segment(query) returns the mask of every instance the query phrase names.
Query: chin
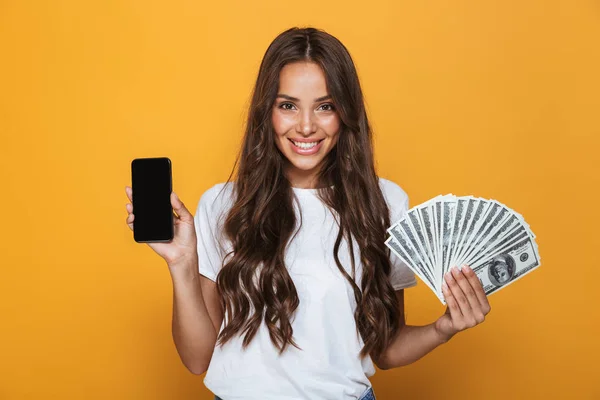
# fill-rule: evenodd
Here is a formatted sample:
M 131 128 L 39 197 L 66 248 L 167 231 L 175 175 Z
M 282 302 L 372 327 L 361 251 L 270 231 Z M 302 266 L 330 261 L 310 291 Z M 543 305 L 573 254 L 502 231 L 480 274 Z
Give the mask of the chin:
M 322 159 L 306 160 L 299 160 L 295 157 L 291 157 L 293 158 L 288 158 L 288 159 L 293 167 L 299 170 L 308 171 L 315 169 L 322 161 Z

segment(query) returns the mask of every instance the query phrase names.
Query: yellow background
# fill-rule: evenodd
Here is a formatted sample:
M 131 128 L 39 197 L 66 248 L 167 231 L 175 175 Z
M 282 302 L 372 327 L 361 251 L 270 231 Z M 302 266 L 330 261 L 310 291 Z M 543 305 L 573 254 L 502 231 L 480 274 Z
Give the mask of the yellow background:
M 599 208 L 600 6 L 596 1 L 332 1 L 196 2 L 188 0 L 158 1 L 0 1 L 0 167 L 2 215 L 0 301 L 0 399 L 212 399 L 200 376 L 189 374 L 178 357 L 171 336 L 172 287 L 165 262 L 145 245 L 135 243 L 126 222 L 124 185 L 130 185 L 130 161 L 137 157 L 169 156 L 173 162 L 174 191 L 194 210 L 203 191 L 228 177 L 239 145 L 250 94 L 263 53 L 278 33 L 292 26 L 314 25 L 338 37 L 349 49 L 356 62 L 376 136 L 376 154 L 379 174 L 402 185 L 415 205 L 443 192 L 494 198 L 523 214 L 537 236 L 543 266 L 490 298 L 493 310 L 484 324 L 463 333 L 414 364 L 404 368 L 377 372 L 372 380 L 378 399 L 600 399 L 598 384 L 599 332 Z M 407 316 L 410 324 L 432 323 L 444 309 L 423 283 L 407 292 Z

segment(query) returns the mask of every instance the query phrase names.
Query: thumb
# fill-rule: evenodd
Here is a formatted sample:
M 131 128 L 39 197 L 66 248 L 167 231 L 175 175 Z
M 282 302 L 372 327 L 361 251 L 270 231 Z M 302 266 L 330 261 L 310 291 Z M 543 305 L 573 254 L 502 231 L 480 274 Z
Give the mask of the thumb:
M 171 204 L 174 210 L 178 215 L 180 220 L 190 222 L 193 220 L 193 216 L 187 209 L 184 204 L 179 198 L 175 192 L 171 192 Z

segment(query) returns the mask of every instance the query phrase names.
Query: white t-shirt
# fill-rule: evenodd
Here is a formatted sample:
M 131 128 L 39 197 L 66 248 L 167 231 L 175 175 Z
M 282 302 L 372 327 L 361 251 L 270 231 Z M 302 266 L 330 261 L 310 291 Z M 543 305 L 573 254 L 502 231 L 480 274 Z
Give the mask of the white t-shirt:
M 357 331 L 354 316 L 356 304 L 351 286 L 339 270 L 333 257 L 333 249 L 338 230 L 332 214 L 316 195 L 317 189 L 293 188 L 302 209 L 302 227 L 289 246 L 285 258 L 286 267 L 295 285 L 299 299 L 299 305 L 291 319 L 294 340 L 303 351 L 289 344 L 281 357 L 272 343 L 264 321 L 246 350 L 241 349 L 243 337 L 237 335 L 223 346 L 216 346 L 204 380 L 206 387 L 218 396 L 227 400 L 257 399 L 266 400 L 307 399 L 358 399 L 371 385 L 368 378 L 376 372 L 370 356 L 360 359 L 359 353 L 364 343 Z M 223 237 L 222 222 L 233 201 L 233 183 L 218 183 L 202 194 L 194 217 L 198 241 L 199 273 L 215 281 L 227 251 L 231 249 L 230 242 Z M 391 224 L 401 218 L 408 208 L 408 196 L 396 183 L 379 177 L 380 186 L 391 212 Z M 416 285 L 416 278 L 410 269 L 391 252 L 392 273 L 390 279 L 394 288 L 398 290 Z M 344 239 L 339 252 L 340 261 L 351 277 L 352 271 L 349 250 Z M 360 289 L 362 269 L 358 244 L 354 241 L 356 272 L 355 280 Z M 294 201 L 296 213 L 300 210 Z

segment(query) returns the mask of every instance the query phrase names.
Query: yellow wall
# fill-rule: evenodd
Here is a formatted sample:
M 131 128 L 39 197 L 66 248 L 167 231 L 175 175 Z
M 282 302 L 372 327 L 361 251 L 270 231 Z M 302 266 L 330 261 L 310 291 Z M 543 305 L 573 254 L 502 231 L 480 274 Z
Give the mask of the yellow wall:
M 372 379 L 378 399 L 514 399 L 559 398 L 600 399 L 598 384 L 599 330 L 599 178 L 600 10 L 593 1 L 303 1 L 234 2 L 154 1 L 0 1 L 0 169 L 2 217 L 0 299 L 0 399 L 211 399 L 201 377 L 190 374 L 179 360 L 171 338 L 172 286 L 165 263 L 146 246 L 135 243 L 125 223 L 125 186 L 130 184 L 130 160 L 137 157 L 168 156 L 173 160 L 174 189 L 193 208 L 205 189 L 227 178 L 234 161 L 250 91 L 266 47 L 279 32 L 293 25 L 315 25 L 337 36 L 349 48 L 357 64 L 376 134 L 376 153 L 380 175 L 396 181 L 410 194 L 412 206 L 441 193 L 469 194 L 498 199 L 523 214 L 536 234 L 544 265 L 525 278 L 491 297 L 492 311 L 484 324 L 464 333 L 411 366 L 377 373 Z M 423 283 L 407 292 L 407 319 L 414 324 L 432 322 L 444 309 Z

